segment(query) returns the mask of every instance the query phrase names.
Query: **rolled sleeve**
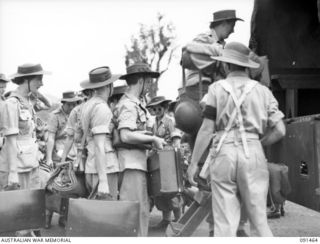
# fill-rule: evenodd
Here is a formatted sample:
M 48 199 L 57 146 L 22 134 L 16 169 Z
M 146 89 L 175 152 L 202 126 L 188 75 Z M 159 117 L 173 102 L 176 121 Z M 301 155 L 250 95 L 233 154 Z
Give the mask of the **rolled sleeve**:
M 94 109 L 92 114 L 91 127 L 92 134 L 110 134 L 110 125 L 112 118 L 112 113 L 110 109 L 108 108 L 107 104 L 101 103 L 97 105 L 96 105 Z
M 277 101 L 271 92 L 268 88 L 266 88 L 267 92 L 268 100 L 267 110 L 268 118 L 268 127 L 272 128 L 273 127 L 281 120 L 284 118 L 284 114 L 279 110 Z
M 55 133 L 57 132 L 58 128 L 58 116 L 54 113 L 53 112 L 50 116 L 50 119 L 48 121 L 47 128 L 48 132 L 56 134 Z
M 216 92 L 215 93 L 216 88 L 216 84 L 214 82 L 213 84 L 209 86 L 209 91 L 208 89 L 207 97 L 205 101 L 205 104 L 208 106 L 215 107 L 216 109 L 217 105 Z
M 124 105 L 120 107 L 120 110 L 118 118 L 118 129 L 122 129 L 126 128 L 132 130 L 136 130 L 137 128 L 137 121 L 136 123 L 138 116 L 137 109 L 136 109 L 134 104 L 132 103 L 125 103 L 127 104 L 122 104 Z
M 168 119 L 168 126 L 170 134 L 171 139 L 172 138 L 176 137 L 181 138 L 181 134 L 180 130 L 175 127 L 174 121 L 170 119 L 169 121 Z
M 13 98 L 9 98 L 5 103 L 3 110 L 3 132 L 5 136 L 19 134 L 19 109 L 18 107 L 19 105 L 17 100 Z

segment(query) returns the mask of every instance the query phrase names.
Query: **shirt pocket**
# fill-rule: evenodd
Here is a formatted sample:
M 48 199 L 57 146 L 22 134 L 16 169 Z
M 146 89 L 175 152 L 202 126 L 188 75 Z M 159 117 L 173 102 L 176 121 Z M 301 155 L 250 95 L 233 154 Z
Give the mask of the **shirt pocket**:
M 165 124 L 161 124 L 159 128 L 158 127 L 157 135 L 162 138 L 165 138 L 167 136 L 166 133 L 166 129 L 164 125 Z
M 25 135 L 29 134 L 29 133 L 31 129 L 31 123 L 32 117 L 31 113 L 27 110 L 25 109 L 21 109 L 19 115 L 19 132 L 21 135 Z
M 138 112 L 137 125 L 137 130 L 140 130 L 141 131 L 146 129 L 146 123 L 147 119 L 146 115 L 144 111 L 138 108 Z

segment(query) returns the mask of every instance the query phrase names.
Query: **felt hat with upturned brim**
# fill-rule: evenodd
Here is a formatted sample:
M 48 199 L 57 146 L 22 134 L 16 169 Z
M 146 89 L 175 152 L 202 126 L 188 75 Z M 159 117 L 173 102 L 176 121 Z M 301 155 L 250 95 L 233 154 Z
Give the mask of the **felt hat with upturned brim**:
M 213 13 L 213 21 L 211 21 L 211 23 L 215 23 L 223 21 L 231 20 L 240 21 L 244 21 L 243 19 L 236 17 L 236 11 L 234 10 L 222 10 Z
M 171 102 L 171 100 L 167 99 L 163 96 L 159 96 L 152 98 L 150 102 L 147 105 L 147 107 L 151 107 L 162 104 L 163 103 L 167 102 L 167 103 Z
M 6 83 L 10 82 L 10 80 L 6 78 L 4 74 L 0 73 L 0 82 L 5 82 Z
M 222 51 L 222 55 L 220 56 L 211 56 L 212 59 L 220 61 L 227 63 L 229 63 L 244 67 L 251 68 L 257 68 L 261 65 L 260 64 L 253 61 L 249 58 L 250 50 L 250 49 L 241 43 L 237 42 L 233 42 L 226 44 L 225 48 Z
M 112 74 L 110 68 L 106 66 L 102 66 L 104 67 L 99 67 L 94 69 L 89 72 L 89 79 L 81 82 L 80 85 L 83 89 L 93 89 L 103 87 L 108 85 L 119 79 L 119 77 L 122 75 L 118 74 Z
M 157 78 L 161 75 L 160 74 L 159 72 L 155 72 L 151 70 L 148 64 L 144 63 L 136 63 L 132 65 L 127 67 L 127 74 L 121 76 L 120 79 L 126 80 L 129 77 L 133 75 L 137 75 L 137 74 L 149 76 L 152 78 Z
M 12 80 L 16 78 L 25 76 L 42 75 L 46 75 L 51 74 L 51 72 L 43 70 L 42 66 L 39 64 L 24 64 L 20 66 L 18 66 L 18 68 L 17 73 L 14 74 L 9 77 L 12 79 Z
M 62 95 L 61 103 L 62 102 L 66 102 L 68 103 L 77 102 L 81 100 L 82 100 L 82 98 L 76 95 L 74 91 L 66 91 L 68 92 L 64 92 Z

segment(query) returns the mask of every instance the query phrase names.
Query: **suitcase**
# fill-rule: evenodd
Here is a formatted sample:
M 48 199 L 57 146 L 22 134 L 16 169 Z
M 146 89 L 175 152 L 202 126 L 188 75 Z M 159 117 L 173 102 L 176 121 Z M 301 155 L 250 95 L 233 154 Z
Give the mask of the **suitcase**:
M 22 190 L 6 191 L 0 192 L 0 233 L 7 232 L 30 229 L 37 229 L 45 227 L 45 194 L 43 189 L 37 189 L 35 190 Z
M 315 210 L 320 211 L 320 183 L 319 179 L 320 175 L 320 119 L 319 115 L 311 115 L 313 116 L 298 117 L 294 119 L 285 120 L 286 124 L 286 136 L 280 141 L 267 149 L 267 157 L 269 162 L 282 163 L 286 164 L 289 169 L 289 180 L 292 188 L 291 192 L 288 196 L 288 200 L 289 200 L 304 206 Z
M 175 194 L 183 192 L 183 185 L 182 160 L 180 150 L 173 148 L 161 150 L 155 152 L 148 160 L 148 192 L 150 196 L 158 196 L 164 194 Z
M 139 221 L 139 202 L 123 201 L 108 201 L 98 200 L 76 199 L 69 199 L 69 206 L 67 227 L 66 230 L 67 236 L 76 237 L 119 237 L 136 236 L 138 235 Z

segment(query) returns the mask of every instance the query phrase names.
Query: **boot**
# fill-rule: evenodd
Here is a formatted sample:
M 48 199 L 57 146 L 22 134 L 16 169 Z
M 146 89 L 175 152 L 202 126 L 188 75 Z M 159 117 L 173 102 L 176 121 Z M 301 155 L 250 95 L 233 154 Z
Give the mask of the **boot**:
M 281 216 L 284 216 L 285 215 L 284 206 L 282 203 L 280 209 Z
M 51 224 L 53 213 L 52 211 L 48 210 L 46 210 L 46 216 L 45 225 L 45 229 L 47 229 L 51 228 Z
M 64 228 L 66 226 L 68 211 L 69 199 L 67 198 L 62 198 L 61 200 L 60 211 L 60 215 L 59 220 L 58 222 L 59 226 Z
M 162 230 L 166 229 L 170 222 L 169 220 L 162 219 L 157 225 L 149 227 L 151 228 L 149 229 L 158 230 Z
M 35 237 L 41 237 L 41 232 L 38 228 L 38 230 L 33 230 L 33 233 Z
M 177 222 L 180 218 L 181 217 L 181 213 L 182 209 L 180 207 L 178 208 L 173 209 L 174 218 L 173 222 Z
M 248 237 L 248 234 L 244 231 L 246 230 L 240 229 L 238 229 L 236 235 L 238 237 Z
M 280 209 L 276 209 L 270 212 L 268 212 L 267 217 L 269 219 L 271 219 L 280 218 L 281 214 Z

